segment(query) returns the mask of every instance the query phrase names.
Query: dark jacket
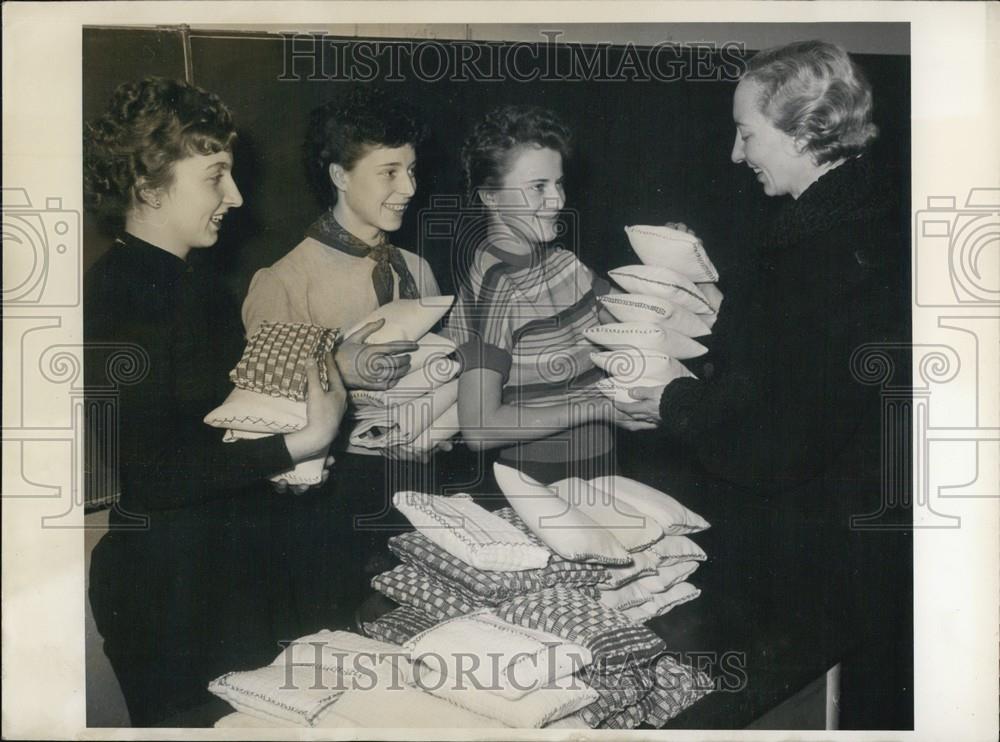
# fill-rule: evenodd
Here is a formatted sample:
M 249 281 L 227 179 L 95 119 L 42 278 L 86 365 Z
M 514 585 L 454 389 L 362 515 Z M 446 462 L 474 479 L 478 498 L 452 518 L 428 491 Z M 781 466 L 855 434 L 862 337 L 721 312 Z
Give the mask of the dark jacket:
M 203 416 L 223 400 L 232 387 L 226 373 L 237 362 L 243 345 L 238 313 L 209 274 L 167 252 L 126 234 L 88 272 L 85 287 L 86 383 L 92 394 L 117 391 L 117 418 L 91 419 L 88 433 L 117 446 L 121 499 L 110 515 L 110 530 L 95 549 L 90 576 L 90 595 L 96 620 L 136 725 L 150 724 L 208 698 L 206 682 L 225 671 L 265 664 L 278 654 L 277 638 L 291 629 L 279 613 L 288 608 L 280 543 L 277 497 L 263 479 L 293 465 L 281 436 L 223 444 L 222 431 L 203 424 Z

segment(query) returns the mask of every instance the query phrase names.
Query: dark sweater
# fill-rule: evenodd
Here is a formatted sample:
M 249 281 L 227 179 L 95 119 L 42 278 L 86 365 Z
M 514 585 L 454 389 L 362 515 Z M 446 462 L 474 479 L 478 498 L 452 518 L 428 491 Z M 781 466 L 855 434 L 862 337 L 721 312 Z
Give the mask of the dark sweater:
M 767 239 L 744 259 L 744 269 L 733 279 L 709 344 L 711 353 L 689 364 L 699 379 L 678 379 L 665 389 L 660 403 L 664 435 L 685 441 L 708 476 L 760 492 L 782 492 L 837 469 L 847 457 L 861 466 L 851 476 L 870 482 L 878 478 L 880 389 L 857 381 L 851 370 L 851 354 L 863 344 L 909 341 L 908 247 L 899 228 L 901 217 L 894 194 L 866 156 L 851 160 L 823 175 L 796 200 L 786 203 Z
M 262 479 L 292 466 L 281 436 L 230 444 L 222 443 L 222 431 L 203 424 L 202 417 L 223 400 L 232 387 L 226 374 L 238 360 L 243 343 L 238 313 L 208 273 L 193 269 L 177 256 L 126 235 L 88 271 L 85 288 L 86 382 L 92 395 L 117 391 L 118 419 L 91 419 L 88 434 L 119 443 L 120 504 L 111 512 L 110 529 L 94 551 L 90 576 L 90 595 L 96 621 L 136 725 L 147 725 L 209 699 L 205 684 L 221 672 L 268 663 L 279 651 L 276 641 L 294 630 L 280 614 L 289 607 L 281 530 L 290 499 L 277 497 Z M 122 353 L 131 354 L 138 364 L 130 369 Z

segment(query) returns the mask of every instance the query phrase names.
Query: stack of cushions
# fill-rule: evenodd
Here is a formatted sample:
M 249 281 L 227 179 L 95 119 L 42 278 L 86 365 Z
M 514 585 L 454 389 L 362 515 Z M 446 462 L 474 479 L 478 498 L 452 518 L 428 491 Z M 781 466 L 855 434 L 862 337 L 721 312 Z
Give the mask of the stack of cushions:
M 302 323 L 273 323 L 264 321 L 249 340 L 242 357 L 229 376 L 236 387 L 223 403 L 203 418 L 208 425 L 225 429 L 224 440 L 228 442 L 248 438 L 258 438 L 300 430 L 307 423 L 306 404 L 307 386 L 306 365 L 309 360 L 316 360 L 323 391 L 330 389 L 324 357 L 333 349 L 339 339 L 338 331 Z M 316 484 L 321 480 L 325 455 L 297 464 L 296 469 L 274 476 L 273 480 L 284 480 L 292 484 Z
M 464 495 L 445 497 L 409 492 L 396 493 L 394 503 L 418 529 L 391 538 L 388 546 L 403 564 L 373 579 L 373 587 L 401 605 L 363 628 L 369 635 L 386 642 L 406 645 L 435 627 L 470 616 L 492 615 L 526 629 L 544 631 L 588 650 L 594 665 L 577 673 L 599 697 L 554 725 L 629 729 L 641 723 L 662 724 L 709 691 L 712 683 L 705 675 L 665 657 L 666 645 L 642 623 L 700 595 L 700 591 L 686 580 L 707 556 L 687 535 L 709 528 L 709 523 L 666 494 L 625 477 L 603 477 L 592 480 L 568 479 L 547 488 L 516 470 L 496 464 L 495 474 L 511 506 L 490 514 Z M 634 673 L 634 687 L 622 689 L 620 675 Z
M 703 355 L 708 349 L 694 339 L 710 334 L 718 309 L 713 293 L 707 296 L 698 285 L 719 281 L 718 273 L 697 237 L 668 227 L 650 226 L 629 226 L 625 231 L 641 263 L 614 269 L 608 273 L 627 293 L 608 294 L 599 298 L 602 304 L 619 322 L 589 328 L 585 335 L 593 343 L 609 348 L 612 352 L 592 354 L 593 361 L 610 375 L 596 385 L 599 390 L 619 402 L 630 402 L 629 390 L 635 386 L 656 386 L 668 383 L 675 378 L 693 375 L 678 361 Z
M 354 390 L 350 394 L 353 416 L 358 421 L 350 436 L 352 446 L 382 451 L 387 448 L 404 447 L 417 451 L 429 451 L 441 441 L 450 438 L 459 432 L 457 402 L 459 363 L 449 357 L 456 348 L 451 341 L 429 331 L 448 310 L 453 302 L 452 296 L 396 300 L 380 307 L 349 331 L 348 335 L 373 321 L 384 320 L 384 326 L 366 339 L 366 343 L 373 344 L 404 340 L 416 342 L 420 349 L 410 354 L 410 372 L 387 391 Z M 377 373 L 374 368 L 367 371 Z

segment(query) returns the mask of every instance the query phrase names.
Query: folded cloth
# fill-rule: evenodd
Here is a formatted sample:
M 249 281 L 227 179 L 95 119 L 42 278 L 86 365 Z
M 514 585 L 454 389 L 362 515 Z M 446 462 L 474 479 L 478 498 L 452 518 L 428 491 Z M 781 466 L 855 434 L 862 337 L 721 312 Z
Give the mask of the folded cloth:
M 627 550 L 609 531 L 600 526 L 580 510 L 562 499 L 550 488 L 544 486 L 526 474 L 498 463 L 494 463 L 495 478 L 513 508 L 536 536 L 560 556 L 571 560 L 623 565 L 632 562 Z
M 340 697 L 324 720 L 323 727 L 401 728 L 497 728 L 504 726 L 502 722 L 472 712 L 460 706 L 412 686 L 390 687 L 379 686 L 368 690 L 349 690 Z
M 272 664 L 255 670 L 226 673 L 210 682 L 208 690 L 231 704 L 236 710 L 266 721 L 306 726 L 319 726 L 325 715 L 344 692 L 357 683 L 390 682 L 411 678 L 408 666 L 408 656 L 400 647 L 385 644 L 348 632 L 323 631 L 297 640 L 284 649 Z
M 268 434 L 293 432 L 306 426 L 307 420 L 307 410 L 306 403 L 246 390 L 236 386 L 219 407 L 205 415 L 204 422 L 213 427 Z
M 306 460 L 299 463 L 292 469 L 270 477 L 271 481 L 277 482 L 284 481 L 291 485 L 312 485 L 321 483 L 326 456 L 320 456 L 315 458 Z M 249 432 L 236 430 L 227 430 L 223 437 L 224 442 L 232 442 L 242 439 L 254 439 L 268 437 L 273 434 Z
M 374 639 L 389 643 L 403 644 L 419 633 L 434 626 L 438 621 L 425 611 L 416 608 L 408 605 L 401 605 L 378 618 L 374 621 L 365 623 L 362 627 L 367 635 Z
M 640 624 L 653 618 L 663 615 L 679 605 L 695 599 L 700 596 L 702 590 L 687 582 L 680 582 L 664 592 L 653 594 L 647 602 L 622 611 L 626 616 L 635 622 Z
M 398 299 L 383 305 L 376 309 L 346 332 L 347 337 L 369 323 L 385 319 L 383 327 L 368 337 L 365 342 L 370 345 L 401 340 L 415 341 L 424 336 L 447 312 L 454 301 L 454 296 L 435 296 L 416 299 Z
M 636 350 L 646 350 L 660 353 L 679 359 L 685 359 L 697 357 L 707 353 L 707 348 L 691 338 L 677 331 L 649 322 L 621 322 L 594 326 L 584 330 L 584 336 L 591 342 L 613 349 Z
M 667 536 L 651 545 L 647 551 L 654 555 L 658 559 L 657 568 L 668 566 L 689 561 L 705 561 L 707 556 L 702 548 L 689 538 L 685 536 Z
M 607 577 L 607 569 L 600 565 L 568 561 L 557 555 L 552 556 L 547 566 L 541 569 L 501 572 L 480 570 L 446 551 L 419 532 L 407 532 L 390 538 L 388 542 L 389 549 L 402 561 L 461 593 L 470 594 L 487 604 L 494 604 L 508 598 L 554 585 L 594 585 Z M 520 521 L 508 507 L 494 513 L 517 527 Z
M 390 398 L 391 405 L 383 409 L 373 408 L 363 408 L 354 414 L 361 420 L 350 435 L 350 443 L 356 446 L 373 449 L 378 449 L 412 443 L 439 418 L 446 414 L 457 401 L 458 380 L 453 380 L 423 395 L 401 393 Z
M 403 564 L 374 577 L 371 584 L 374 588 L 396 602 L 422 610 L 438 621 L 467 614 L 486 605 L 485 601 L 467 593 L 461 592 L 409 564 Z
M 619 322 L 646 322 L 661 325 L 692 338 L 702 337 L 711 334 L 711 326 L 703 319 L 705 315 L 698 315 L 661 297 L 644 294 L 621 293 L 604 295 L 597 298 Z
M 623 502 L 614 499 L 605 492 L 590 485 L 587 481 L 577 477 L 571 477 L 551 484 L 550 488 L 563 500 L 583 513 L 598 525 L 609 532 L 631 553 L 643 550 L 664 535 L 660 526 L 652 519 Z
M 393 495 L 393 503 L 421 533 L 443 549 L 473 566 L 488 571 L 514 571 L 542 568 L 547 565 L 551 552 L 546 548 L 536 545 L 524 534 L 507 521 L 487 511 L 475 503 L 467 494 L 445 497 L 404 490 Z
M 564 717 L 591 703 L 598 698 L 598 694 L 571 674 L 537 688 L 513 700 L 485 686 L 474 683 L 455 682 L 438 674 L 419 675 L 417 685 L 432 694 L 479 715 L 494 719 L 506 726 L 518 728 L 539 728 L 550 722 Z M 483 653 L 481 648 L 475 656 Z
M 384 408 L 396 403 L 410 399 L 417 395 L 428 393 L 457 377 L 462 367 L 457 361 L 445 358 L 439 358 L 403 376 L 390 390 L 350 390 L 349 395 L 350 400 L 354 405 Z
M 611 270 L 608 275 L 626 291 L 630 293 L 656 296 L 667 300 L 696 314 L 714 314 L 715 310 L 707 297 L 689 278 L 667 267 L 646 265 L 630 265 Z
M 419 452 L 428 452 L 435 448 L 440 442 L 447 440 L 459 434 L 461 430 L 458 414 L 458 407 L 456 402 L 438 417 L 410 443 L 401 445 L 401 449 Z
M 590 353 L 592 362 L 611 376 L 616 383 L 629 386 L 654 386 L 668 383 L 677 378 L 687 377 L 696 378 L 684 365 L 672 357 L 663 353 L 639 349 L 620 349 L 615 350 Z
M 484 609 L 468 615 L 444 621 L 417 635 L 404 645 L 413 659 L 415 672 L 422 678 L 418 683 L 423 687 L 438 688 L 448 684 L 457 688 L 467 683 L 495 693 L 509 700 L 517 700 L 534 691 L 551 686 L 557 681 L 573 674 L 591 663 L 591 653 L 585 648 L 544 631 L 509 624 Z M 488 654 L 482 657 L 485 648 Z
M 600 662 L 609 667 L 631 662 L 644 662 L 667 650 L 662 640 L 645 627 L 637 625 L 622 613 L 609 608 L 575 590 L 563 587 L 554 587 L 510 599 L 497 606 L 493 612 L 504 620 L 518 625 L 541 629 L 583 646 L 590 650 L 594 662 Z
M 667 535 L 680 535 L 693 533 L 707 529 L 710 525 L 704 518 L 685 507 L 674 498 L 654 488 L 632 479 L 619 476 L 606 476 L 589 480 L 591 484 L 630 505 L 637 510 L 656 520 Z
M 248 342 L 242 357 L 230 374 L 231 381 L 239 388 L 273 396 L 281 396 L 303 403 L 306 398 L 306 363 L 311 359 L 317 361 L 320 380 L 325 392 L 329 389 L 326 365 L 322 360 L 339 340 L 339 332 L 314 325 L 299 323 L 274 323 L 264 320 Z
M 625 231 L 633 249 L 644 264 L 670 268 L 697 282 L 715 282 L 719 280 L 719 274 L 703 247 L 700 239 L 688 233 L 665 226 L 635 225 L 625 227 Z
M 686 580 L 699 566 L 699 561 L 682 561 L 676 563 L 659 566 L 656 575 L 642 577 L 638 580 L 638 584 L 649 593 L 656 593 L 665 592 L 675 585 Z
M 607 578 L 597 585 L 602 590 L 614 590 L 643 577 L 656 575 L 659 565 L 664 561 L 659 552 L 652 550 L 655 544 L 639 552 L 632 553 L 633 564 L 620 567 L 609 567 Z

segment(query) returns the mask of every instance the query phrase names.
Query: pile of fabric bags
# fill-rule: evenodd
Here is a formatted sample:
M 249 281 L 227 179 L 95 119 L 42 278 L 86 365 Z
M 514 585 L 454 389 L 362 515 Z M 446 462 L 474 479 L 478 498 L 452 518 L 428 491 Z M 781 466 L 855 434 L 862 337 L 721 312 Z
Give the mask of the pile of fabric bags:
M 273 323 L 264 321 L 249 340 L 238 364 L 229 374 L 235 387 L 224 402 L 205 416 L 204 422 L 211 426 L 225 429 L 224 440 L 230 442 L 292 432 L 303 428 L 307 423 L 306 402 L 307 388 L 306 365 L 310 358 L 317 361 L 320 379 L 325 391 L 330 388 L 324 357 L 334 348 L 340 337 L 338 331 L 302 323 Z M 276 475 L 273 480 L 284 480 L 291 484 L 315 484 L 321 481 L 325 455 L 299 463 L 293 470 Z
M 618 321 L 590 328 L 584 333 L 588 340 L 610 350 L 591 354 L 593 362 L 608 373 L 608 378 L 597 383 L 596 389 L 620 402 L 632 402 L 628 392 L 634 386 L 659 386 L 679 377 L 692 375 L 679 361 L 703 355 L 708 349 L 695 339 L 710 334 L 718 312 L 719 292 L 705 289 L 719 280 L 718 272 L 697 237 L 671 227 L 638 225 L 626 227 L 626 234 L 641 263 L 613 269 L 608 274 L 626 293 L 610 293 L 599 297 L 601 304 Z
M 228 673 L 213 681 L 209 688 L 237 711 L 217 726 L 245 726 L 631 729 L 643 723 L 660 726 L 712 690 L 708 675 L 672 657 L 666 644 L 642 623 L 698 596 L 698 590 L 686 581 L 706 555 L 688 536 L 708 527 L 707 522 L 666 494 L 622 477 L 564 481 L 548 489 L 512 468 L 497 466 L 496 475 L 510 506 L 490 513 L 464 494 L 449 497 L 413 492 L 397 492 L 393 502 L 417 529 L 391 538 L 390 547 L 403 563 L 373 580 L 373 585 L 401 605 L 364 627 L 368 638 L 348 632 L 322 632 L 297 640 L 268 666 L 253 671 Z
M 427 453 L 441 441 L 452 437 L 460 431 L 457 406 L 459 363 L 449 357 L 455 350 L 454 342 L 429 331 L 444 315 L 453 303 L 453 296 L 395 300 L 382 306 L 347 332 L 348 336 L 368 323 L 384 320 L 384 326 L 365 340 L 369 344 L 406 340 L 417 342 L 419 349 L 410 354 L 410 370 L 391 389 L 384 391 L 354 390 L 350 392 L 351 413 L 356 422 L 350 436 L 351 446 L 382 451 L 402 446 L 418 453 Z M 365 370 L 377 376 L 379 368 Z

